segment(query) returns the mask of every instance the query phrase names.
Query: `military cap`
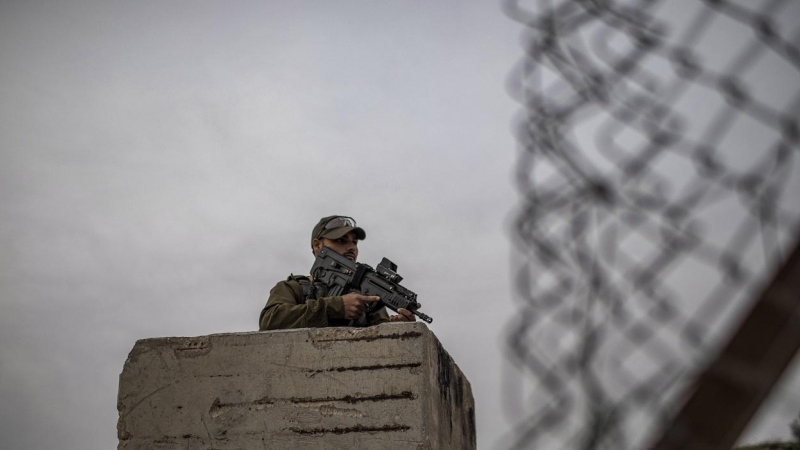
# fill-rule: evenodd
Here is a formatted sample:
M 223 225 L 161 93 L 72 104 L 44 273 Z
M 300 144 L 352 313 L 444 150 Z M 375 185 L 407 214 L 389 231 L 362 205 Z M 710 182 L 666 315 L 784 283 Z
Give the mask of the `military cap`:
M 364 230 L 356 225 L 356 221 L 352 217 L 337 215 L 322 217 L 314 227 L 312 233 L 311 240 L 313 249 L 313 240 L 322 238 L 337 239 L 354 230 L 359 240 L 363 240 L 367 237 Z

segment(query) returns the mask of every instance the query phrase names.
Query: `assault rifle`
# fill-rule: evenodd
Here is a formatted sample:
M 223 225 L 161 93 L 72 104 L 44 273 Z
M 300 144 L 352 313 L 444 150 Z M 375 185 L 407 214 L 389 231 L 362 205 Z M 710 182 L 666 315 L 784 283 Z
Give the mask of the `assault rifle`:
M 402 277 L 396 273 L 397 266 L 387 258 L 383 258 L 376 270 L 368 265 L 354 262 L 324 246 L 319 252 L 310 272 L 314 280 L 328 286 L 328 296 L 339 296 L 347 292 L 356 291 L 363 295 L 380 296 L 380 303 L 374 303 L 370 311 L 381 303 L 396 312 L 400 308 L 406 309 L 427 323 L 432 323 L 432 318 L 417 310 L 417 294 L 400 285 Z

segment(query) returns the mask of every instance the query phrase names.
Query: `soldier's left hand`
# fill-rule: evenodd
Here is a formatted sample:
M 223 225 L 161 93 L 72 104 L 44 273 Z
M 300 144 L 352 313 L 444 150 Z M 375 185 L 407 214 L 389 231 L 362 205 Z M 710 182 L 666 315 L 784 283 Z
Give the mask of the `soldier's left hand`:
M 388 319 L 392 322 L 407 321 L 411 322 L 416 321 L 416 317 L 411 312 L 404 308 L 400 308 L 396 311 L 400 314 L 391 316 Z M 417 302 L 417 307 L 418 309 L 422 306 Z

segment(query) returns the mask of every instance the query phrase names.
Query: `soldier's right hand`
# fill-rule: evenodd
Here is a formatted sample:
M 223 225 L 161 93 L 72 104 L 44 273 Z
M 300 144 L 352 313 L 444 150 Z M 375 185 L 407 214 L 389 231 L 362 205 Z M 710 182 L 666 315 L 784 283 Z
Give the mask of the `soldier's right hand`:
M 342 296 L 343 299 L 345 318 L 353 320 L 360 318 L 366 311 L 367 307 L 367 303 L 372 303 L 380 301 L 380 296 L 367 296 L 354 292 Z

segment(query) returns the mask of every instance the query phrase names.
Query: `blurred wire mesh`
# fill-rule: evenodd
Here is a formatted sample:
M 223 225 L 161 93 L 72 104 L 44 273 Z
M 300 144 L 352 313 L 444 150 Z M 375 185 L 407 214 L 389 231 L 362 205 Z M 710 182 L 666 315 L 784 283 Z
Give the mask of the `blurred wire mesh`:
M 689 381 L 712 355 L 797 240 L 800 220 L 800 1 L 646 0 L 505 1 L 505 14 L 523 25 L 524 57 L 510 75 L 509 92 L 523 107 L 514 129 L 521 148 L 515 178 L 523 200 L 513 222 L 519 259 L 516 279 L 520 311 L 507 336 L 509 355 L 521 373 L 506 386 L 506 409 L 517 423 L 504 448 L 638 449 L 650 442 L 680 401 Z M 793 411 L 785 425 L 800 412 L 800 391 L 781 399 L 783 411 Z

